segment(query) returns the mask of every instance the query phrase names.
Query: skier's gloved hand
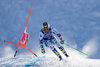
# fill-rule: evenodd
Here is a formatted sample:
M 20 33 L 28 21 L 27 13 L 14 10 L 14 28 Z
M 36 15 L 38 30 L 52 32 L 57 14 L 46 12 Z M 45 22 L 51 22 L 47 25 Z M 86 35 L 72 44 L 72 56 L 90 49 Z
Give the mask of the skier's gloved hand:
M 42 44 L 41 46 L 41 53 L 45 54 L 45 50 Z
M 45 49 L 43 48 L 41 48 L 41 53 L 45 54 Z
M 60 40 L 60 43 L 63 44 L 64 44 L 64 40 Z

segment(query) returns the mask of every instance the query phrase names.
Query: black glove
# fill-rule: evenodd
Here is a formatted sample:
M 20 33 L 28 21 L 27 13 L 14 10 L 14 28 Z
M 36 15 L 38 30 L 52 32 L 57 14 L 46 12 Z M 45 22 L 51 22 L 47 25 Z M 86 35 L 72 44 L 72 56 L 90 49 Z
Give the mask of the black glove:
M 63 44 L 64 44 L 64 40 L 61 40 L 60 43 Z
M 41 49 L 41 53 L 45 54 L 45 50 L 42 44 Z

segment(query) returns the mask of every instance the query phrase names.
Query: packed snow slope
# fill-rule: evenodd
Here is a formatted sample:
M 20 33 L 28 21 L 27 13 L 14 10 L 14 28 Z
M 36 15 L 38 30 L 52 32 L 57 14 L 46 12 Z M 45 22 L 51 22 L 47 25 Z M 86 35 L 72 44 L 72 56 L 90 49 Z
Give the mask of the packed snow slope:
M 100 67 L 100 60 L 92 59 L 90 59 L 87 57 L 74 50 L 70 48 L 67 48 L 66 50 L 70 57 L 67 58 L 58 50 L 62 56 L 63 58 L 62 62 L 61 60 L 60 62 L 58 57 L 57 59 L 57 55 L 56 57 L 55 54 L 51 51 L 49 50 L 51 49 L 46 50 L 46 54 L 41 54 L 40 51 L 36 54 L 40 57 L 36 57 L 33 55 L 21 55 L 14 58 L 15 57 L 10 57 L 6 58 L 8 57 L 4 58 L 0 58 L 0 67 L 96 67 Z M 32 64 L 29 66 L 30 62 Z

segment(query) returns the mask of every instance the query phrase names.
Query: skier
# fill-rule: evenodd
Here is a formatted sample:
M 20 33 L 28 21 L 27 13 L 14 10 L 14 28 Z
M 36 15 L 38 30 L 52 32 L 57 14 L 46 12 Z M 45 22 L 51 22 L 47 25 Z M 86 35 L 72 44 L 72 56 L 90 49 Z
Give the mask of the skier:
M 61 61 L 62 59 L 62 58 L 60 54 L 57 50 L 52 44 L 56 44 L 57 46 L 66 57 L 68 57 L 68 55 L 63 47 L 63 46 L 60 45 L 59 42 L 58 43 L 56 39 L 53 35 L 53 34 L 57 35 L 59 37 L 61 45 L 62 44 L 64 44 L 64 40 L 62 38 L 61 34 L 56 31 L 57 30 L 51 27 L 50 26 L 47 22 L 44 22 L 42 28 L 40 32 L 40 43 L 41 51 L 44 55 L 45 51 L 45 50 L 43 45 L 45 45 L 45 46 L 50 48 L 59 58 Z

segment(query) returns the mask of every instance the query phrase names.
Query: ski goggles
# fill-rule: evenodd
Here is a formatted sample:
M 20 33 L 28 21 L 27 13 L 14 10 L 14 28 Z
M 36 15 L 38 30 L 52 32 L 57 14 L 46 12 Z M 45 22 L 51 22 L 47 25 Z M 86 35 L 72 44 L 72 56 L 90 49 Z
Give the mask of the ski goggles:
M 44 27 L 44 31 L 45 31 L 50 29 L 48 27 Z

